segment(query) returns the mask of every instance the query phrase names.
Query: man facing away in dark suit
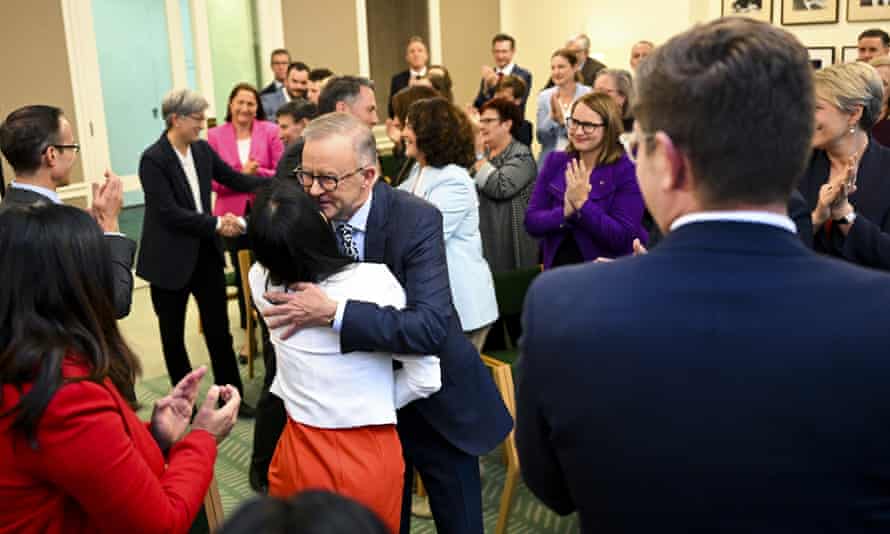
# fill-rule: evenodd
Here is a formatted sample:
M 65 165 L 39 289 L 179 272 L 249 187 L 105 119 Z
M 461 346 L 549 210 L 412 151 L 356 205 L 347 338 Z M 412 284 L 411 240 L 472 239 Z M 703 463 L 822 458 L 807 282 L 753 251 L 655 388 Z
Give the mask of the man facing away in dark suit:
M 429 59 L 429 55 L 427 47 L 422 38 L 418 36 L 413 36 L 408 39 L 406 47 L 406 54 L 405 58 L 409 68 L 394 75 L 391 80 L 391 84 L 389 96 L 387 101 L 388 109 L 388 116 L 390 119 L 394 117 L 394 111 L 392 105 L 392 100 L 393 96 L 403 89 L 410 85 L 412 81 L 421 80 L 427 73 L 427 63 Z
M 316 199 L 324 215 L 334 223 L 343 250 L 361 261 L 385 263 L 404 287 L 408 305 L 403 311 L 354 300 L 334 301 L 313 284 L 301 284 L 295 292 L 267 294 L 269 300 L 279 304 L 263 311 L 270 328 L 291 325 L 291 332 L 304 327 L 324 327 L 339 332 L 341 352 L 374 351 L 404 354 L 435 354 L 441 358 L 443 389 L 426 399 L 413 402 L 398 412 L 398 429 L 406 465 L 401 533 L 409 533 L 411 490 L 414 468 L 419 472 L 430 498 L 430 503 L 438 534 L 483 534 L 478 457 L 502 442 L 512 427 L 512 420 L 478 354 L 463 334 L 449 292 L 441 214 L 434 206 L 378 181 L 375 142 L 369 127 L 348 113 L 333 113 L 316 118 L 305 130 L 302 166 L 298 177 L 309 195 Z
M 671 39 L 638 65 L 637 123 L 629 143 L 644 199 L 666 237 L 651 253 L 612 262 L 556 269 L 537 278 L 526 298 L 518 386 L 516 439 L 526 485 L 549 507 L 562 514 L 578 510 L 582 532 L 639 533 L 737 532 L 790 533 L 887 531 L 890 526 L 890 408 L 888 400 L 890 334 L 885 319 L 890 298 L 890 277 L 814 254 L 802 244 L 786 211 L 789 197 L 809 158 L 815 104 L 808 51 L 786 31 L 752 19 L 726 18 L 694 28 Z
M 519 104 L 524 119 L 525 113 L 525 107 L 529 92 L 532 86 L 532 74 L 527 70 L 520 67 L 513 62 L 515 51 L 515 39 L 511 36 L 500 32 L 492 38 L 492 54 L 495 66 L 482 65 L 482 77 L 477 95 L 472 105 L 478 110 L 484 103 L 493 98 L 497 90 L 498 83 L 506 76 L 514 76 L 522 79 L 526 86 L 526 90 Z
M 229 329 L 222 248 L 219 236 L 233 237 L 243 233 L 247 222 L 231 213 L 218 218 L 211 215 L 211 181 L 215 180 L 237 191 L 251 191 L 264 183 L 265 179 L 239 174 L 226 164 L 200 135 L 204 125 L 207 102 L 202 96 L 187 89 L 173 90 L 165 96 L 161 108 L 167 128 L 156 142 L 143 152 L 139 167 L 139 176 L 145 195 L 145 214 L 137 270 L 137 274 L 150 283 L 151 301 L 158 320 L 164 357 L 171 382 L 175 385 L 192 370 L 184 341 L 186 308 L 190 294 L 195 296 L 216 385 L 234 385 L 244 399 L 243 389 Z M 254 409 L 242 403 L 238 414 L 250 418 Z
M 71 125 L 60 108 L 51 106 L 33 105 L 20 108 L 10 113 L 0 127 L 0 149 L 14 170 L 15 177 L 2 201 L 0 208 L 15 204 L 62 203 L 55 189 L 70 184 L 70 174 L 80 148 L 79 144 L 75 143 Z M 132 298 L 133 285 L 132 266 L 137 244 L 119 232 L 118 219 L 122 204 L 122 184 L 120 178 L 109 170 L 105 172 L 106 180 L 103 185 L 93 184 L 92 205 L 90 212 L 105 233 L 105 239 L 111 255 L 115 287 L 111 288 L 117 319 L 129 315 Z

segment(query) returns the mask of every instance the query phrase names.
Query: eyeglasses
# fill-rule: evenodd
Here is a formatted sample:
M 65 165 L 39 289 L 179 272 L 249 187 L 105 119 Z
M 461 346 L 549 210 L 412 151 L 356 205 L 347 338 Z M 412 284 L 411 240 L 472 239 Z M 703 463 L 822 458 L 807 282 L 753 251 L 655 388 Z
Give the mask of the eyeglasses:
M 340 176 L 332 175 L 315 175 L 298 167 L 294 170 L 293 174 L 306 190 L 310 189 L 314 182 L 318 182 L 319 186 L 326 192 L 331 192 L 337 189 L 340 182 L 346 178 L 351 176 L 365 169 L 365 165 Z
M 51 144 L 47 146 L 47 148 L 51 146 L 60 150 L 69 149 L 73 150 L 76 155 L 80 152 L 80 145 L 75 143 L 73 144 Z
M 622 145 L 631 162 L 636 163 L 639 146 L 642 141 L 654 139 L 655 135 L 654 133 L 649 133 L 636 130 L 624 133 L 618 138 Z
M 493 118 L 488 117 L 484 118 L 480 118 L 479 121 L 482 124 L 488 124 L 501 122 L 502 121 L 498 118 Z
M 580 128 L 583 133 L 588 134 L 592 134 L 598 128 L 604 127 L 606 123 L 594 123 L 582 121 L 579 121 L 571 117 L 566 119 L 566 125 L 567 129 L 571 130 L 575 129 Z
M 203 122 L 206 120 L 206 116 L 202 114 L 201 115 L 189 114 L 188 117 L 198 122 Z

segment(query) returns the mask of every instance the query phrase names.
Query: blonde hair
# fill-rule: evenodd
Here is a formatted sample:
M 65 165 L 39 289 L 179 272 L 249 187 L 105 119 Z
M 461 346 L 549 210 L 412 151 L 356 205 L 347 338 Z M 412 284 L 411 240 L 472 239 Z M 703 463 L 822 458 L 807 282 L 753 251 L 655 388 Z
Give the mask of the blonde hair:
M 866 63 L 859 62 L 834 65 L 817 71 L 813 75 L 815 94 L 833 104 L 844 113 L 855 113 L 857 106 L 862 106 L 862 115 L 859 121 L 859 126 L 867 132 L 878 121 L 881 112 L 884 94 L 882 80 L 874 67 Z

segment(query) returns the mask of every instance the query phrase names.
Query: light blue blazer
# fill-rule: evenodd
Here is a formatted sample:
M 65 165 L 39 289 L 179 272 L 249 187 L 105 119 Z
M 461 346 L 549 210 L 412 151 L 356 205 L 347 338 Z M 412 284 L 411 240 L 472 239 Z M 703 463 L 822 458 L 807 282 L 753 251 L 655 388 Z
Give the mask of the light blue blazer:
M 261 94 L 261 100 L 267 119 L 272 122 L 276 122 L 276 111 L 287 102 L 281 90 L 277 90 L 276 92 Z
M 453 164 L 441 168 L 426 166 L 421 174 L 419 165 L 415 164 L 406 180 L 398 188 L 427 200 L 438 208 L 443 217 L 444 237 L 449 278 L 453 301 L 463 330 L 470 331 L 485 326 L 497 320 L 498 314 L 492 275 L 488 264 L 483 256 L 481 236 L 479 228 L 478 199 L 474 183 L 465 169 Z
M 541 151 L 538 157 L 538 166 L 540 167 L 548 153 L 557 148 L 557 144 L 560 139 L 567 140 L 567 132 L 564 124 L 559 124 L 552 119 L 550 103 L 553 93 L 559 89 L 554 86 L 539 93 L 537 100 L 536 129 L 537 140 L 541 146 Z M 578 83 L 576 83 L 573 101 L 592 91 L 591 87 Z

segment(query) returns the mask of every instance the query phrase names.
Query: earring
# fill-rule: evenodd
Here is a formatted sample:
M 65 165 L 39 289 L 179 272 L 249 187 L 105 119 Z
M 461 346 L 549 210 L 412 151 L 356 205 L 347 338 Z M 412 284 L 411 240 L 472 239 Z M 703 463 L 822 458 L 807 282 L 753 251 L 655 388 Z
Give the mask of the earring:
M 850 126 L 849 133 L 852 134 L 850 135 L 855 134 L 855 127 Z

